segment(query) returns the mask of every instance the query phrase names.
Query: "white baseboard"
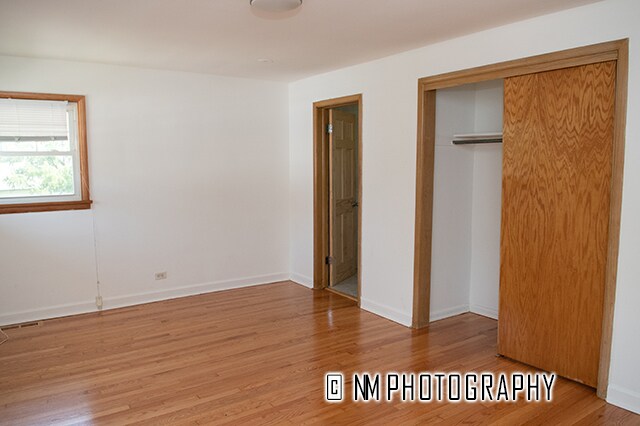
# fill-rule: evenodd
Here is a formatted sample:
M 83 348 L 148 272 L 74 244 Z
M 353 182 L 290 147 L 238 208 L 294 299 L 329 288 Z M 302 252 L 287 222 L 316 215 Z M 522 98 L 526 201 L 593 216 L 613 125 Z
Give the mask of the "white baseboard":
M 297 284 L 299 284 L 308 288 L 313 288 L 313 279 L 309 277 L 296 273 L 291 273 L 289 279 Z
M 107 297 L 103 298 L 103 310 L 105 310 L 170 299 L 207 293 L 245 287 L 272 283 L 280 281 L 285 281 L 289 279 L 289 273 L 278 273 L 244 278 L 212 282 L 153 292 L 114 297 Z
M 430 316 L 429 321 L 432 322 L 436 321 L 461 314 L 469 312 L 469 305 L 461 305 L 430 312 Z
M 370 312 L 408 327 L 411 327 L 412 323 L 412 319 L 411 315 L 385 305 L 383 305 L 361 297 L 360 306 L 361 308 Z M 430 322 L 436 321 L 464 313 L 469 312 L 469 305 L 460 305 L 453 307 L 431 312 L 430 317 Z
M 640 393 L 639 393 L 610 384 L 607 391 L 607 402 L 635 413 L 640 414 Z
M 498 310 L 496 309 L 483 306 L 474 304 L 471 304 L 469 310 L 473 313 L 487 317 L 497 320 L 498 318 Z
M 412 323 L 412 320 L 411 316 L 394 308 L 374 302 L 365 298 L 361 297 L 360 302 L 360 307 L 365 310 L 372 313 L 390 320 L 405 326 L 410 327 Z
M 212 282 L 152 292 L 114 297 L 103 297 L 103 310 L 113 309 L 181 297 L 232 289 L 260 285 L 289 280 L 289 273 L 277 273 L 258 276 Z M 76 304 L 63 305 L 40 309 L 31 310 L 0 315 L 0 325 L 14 324 L 98 311 L 93 301 Z
M 0 326 L 23 323 L 47 319 L 87 313 L 95 311 L 97 310 L 94 300 L 90 301 L 72 304 L 58 305 L 40 309 L 36 309 L 10 313 L 0 315 Z

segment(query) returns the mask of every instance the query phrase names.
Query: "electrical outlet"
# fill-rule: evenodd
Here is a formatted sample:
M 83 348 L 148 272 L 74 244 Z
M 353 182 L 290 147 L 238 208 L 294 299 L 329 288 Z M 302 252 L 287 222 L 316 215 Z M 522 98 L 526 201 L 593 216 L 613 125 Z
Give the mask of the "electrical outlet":
M 103 300 L 101 296 L 96 296 L 95 301 L 96 306 L 98 309 L 102 309 L 103 305 Z
M 155 275 L 155 280 L 163 280 L 167 278 L 167 273 L 166 271 L 164 272 L 157 272 Z

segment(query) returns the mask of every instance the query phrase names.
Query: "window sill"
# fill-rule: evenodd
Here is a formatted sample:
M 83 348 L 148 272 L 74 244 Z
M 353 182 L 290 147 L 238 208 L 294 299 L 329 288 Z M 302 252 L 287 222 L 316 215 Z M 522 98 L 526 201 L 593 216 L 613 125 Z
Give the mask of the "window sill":
M 33 203 L 0 205 L 0 214 L 22 213 L 35 212 L 62 211 L 67 210 L 82 210 L 91 208 L 92 200 L 81 200 L 79 201 L 55 202 Z

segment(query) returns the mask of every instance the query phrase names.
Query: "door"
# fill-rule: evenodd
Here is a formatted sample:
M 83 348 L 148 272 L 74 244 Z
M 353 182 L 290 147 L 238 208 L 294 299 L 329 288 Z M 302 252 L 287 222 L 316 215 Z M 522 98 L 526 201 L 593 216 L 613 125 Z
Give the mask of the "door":
M 597 386 L 607 254 L 614 116 L 615 61 L 595 64 L 505 79 L 504 107 L 503 172 L 499 325 L 498 349 L 500 354 L 583 383 L 593 387 Z
M 332 128 L 329 139 L 330 143 L 330 226 L 330 255 L 332 259 L 330 266 L 330 285 L 332 286 L 352 276 L 357 274 L 357 216 L 358 203 L 357 162 L 357 148 L 358 144 L 357 131 L 357 115 L 338 109 L 330 109 L 329 118 Z

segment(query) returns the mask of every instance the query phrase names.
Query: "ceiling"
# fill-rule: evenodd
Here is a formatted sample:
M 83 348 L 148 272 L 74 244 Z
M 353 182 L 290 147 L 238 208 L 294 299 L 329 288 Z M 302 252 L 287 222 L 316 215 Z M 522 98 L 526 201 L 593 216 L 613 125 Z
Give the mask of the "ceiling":
M 593 0 L 305 0 L 302 7 L 281 17 L 260 15 L 249 7 L 249 0 L 0 0 L 0 54 L 86 61 L 274 80 L 289 81 L 363 62 L 488 28 L 597 1 Z

